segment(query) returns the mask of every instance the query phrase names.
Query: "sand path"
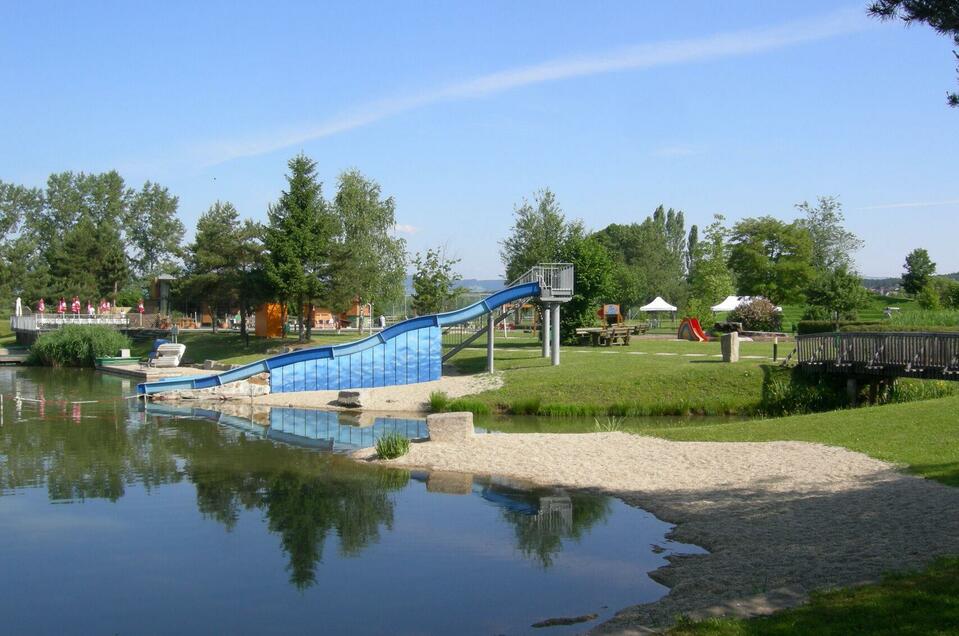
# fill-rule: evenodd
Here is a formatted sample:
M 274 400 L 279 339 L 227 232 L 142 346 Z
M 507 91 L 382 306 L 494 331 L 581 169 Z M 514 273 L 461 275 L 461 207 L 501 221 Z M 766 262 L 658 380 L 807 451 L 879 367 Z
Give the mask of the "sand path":
M 614 619 L 596 628 L 595 633 L 645 633 L 647 627 L 666 626 L 680 613 L 699 618 L 716 614 L 755 615 L 802 603 L 811 590 L 875 581 L 885 572 L 922 567 L 939 554 L 959 554 L 959 489 L 904 474 L 891 465 L 845 449 L 799 442 L 741 443 L 673 442 L 623 433 L 479 435 L 467 441 L 453 443 L 415 442 L 408 455 L 385 464 L 515 477 L 541 484 L 599 490 L 613 494 L 676 525 L 671 538 L 708 548 L 709 555 L 677 557 L 652 576 L 672 589 L 660 602 L 623 609 Z M 371 449 L 357 452 L 358 459 L 371 459 Z

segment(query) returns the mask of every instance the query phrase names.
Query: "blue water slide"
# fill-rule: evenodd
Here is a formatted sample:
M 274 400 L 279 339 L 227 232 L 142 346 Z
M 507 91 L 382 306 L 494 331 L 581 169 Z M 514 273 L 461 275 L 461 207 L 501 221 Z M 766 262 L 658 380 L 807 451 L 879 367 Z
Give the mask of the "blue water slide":
M 492 312 L 503 305 L 520 299 L 540 295 L 541 289 L 538 281 L 508 287 L 464 308 L 444 313 L 416 317 L 393 325 L 374 335 L 346 344 L 321 346 L 284 353 L 217 374 L 202 376 L 183 376 L 138 384 L 138 394 L 151 394 L 169 391 L 210 388 L 246 379 L 261 373 L 270 372 L 271 392 L 364 388 L 438 380 L 441 372 L 441 328 L 474 320 Z

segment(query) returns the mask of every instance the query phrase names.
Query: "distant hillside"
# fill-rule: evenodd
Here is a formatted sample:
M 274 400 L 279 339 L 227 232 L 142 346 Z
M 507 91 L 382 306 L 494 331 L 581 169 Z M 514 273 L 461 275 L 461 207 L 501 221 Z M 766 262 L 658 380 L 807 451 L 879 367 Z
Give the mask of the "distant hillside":
M 879 278 L 863 277 L 863 285 L 868 289 L 874 290 L 887 289 L 885 290 L 893 289 L 901 285 L 901 277 L 889 278 Z M 959 272 L 941 275 L 943 277 L 959 281 Z
M 469 292 L 494 292 L 504 288 L 504 282 L 500 279 L 463 279 L 458 282 L 458 286 L 466 288 Z M 405 282 L 406 293 L 411 294 L 413 290 L 412 287 L 412 276 L 407 276 Z

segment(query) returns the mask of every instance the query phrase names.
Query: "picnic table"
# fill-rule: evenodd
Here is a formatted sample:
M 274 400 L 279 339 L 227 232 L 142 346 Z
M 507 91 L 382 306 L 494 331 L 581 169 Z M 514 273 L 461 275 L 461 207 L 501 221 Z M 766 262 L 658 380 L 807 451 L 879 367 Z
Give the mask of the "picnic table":
M 578 339 L 589 343 L 593 346 L 609 346 L 618 343 L 625 346 L 629 344 L 630 339 L 632 332 L 632 328 L 627 325 L 612 325 L 605 327 L 601 327 L 579 328 L 574 331 Z

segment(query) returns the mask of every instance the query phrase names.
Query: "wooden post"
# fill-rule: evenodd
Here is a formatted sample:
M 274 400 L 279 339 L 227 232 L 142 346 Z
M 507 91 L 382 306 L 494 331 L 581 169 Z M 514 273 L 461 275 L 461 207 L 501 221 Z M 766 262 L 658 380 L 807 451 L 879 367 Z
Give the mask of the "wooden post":
M 774 337 L 773 346 L 773 360 L 775 363 L 778 359 L 778 337 Z
M 847 378 L 846 386 L 847 396 L 849 400 L 850 406 L 854 407 L 857 406 L 858 398 L 858 379 L 854 376 Z

